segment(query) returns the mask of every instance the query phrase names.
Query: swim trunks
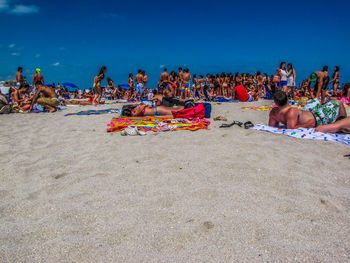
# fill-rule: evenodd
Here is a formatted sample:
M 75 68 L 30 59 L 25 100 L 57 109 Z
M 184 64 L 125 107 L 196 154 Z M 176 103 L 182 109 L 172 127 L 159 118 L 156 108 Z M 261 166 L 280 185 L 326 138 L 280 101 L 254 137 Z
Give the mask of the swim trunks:
M 319 100 L 320 99 L 313 99 L 309 101 L 308 102 L 302 110 L 309 111 L 314 115 L 316 122 L 316 126 L 323 125 L 331 124 L 335 122 L 337 119 L 339 115 L 339 109 L 340 107 L 338 102 L 333 100 L 332 100 L 327 103 L 323 105 L 322 106 Z
M 58 98 L 40 98 L 36 101 L 40 104 L 46 104 L 53 107 L 57 107 L 59 104 Z
M 181 93 L 188 92 L 189 88 L 189 84 L 185 84 L 185 82 L 181 87 Z
M 144 92 L 144 87 L 143 83 L 138 83 L 136 87 L 136 93 L 139 94 L 143 94 Z
M 312 82 L 316 82 L 317 81 L 317 77 L 316 73 L 312 73 L 310 76 L 310 81 Z
M 280 81 L 278 85 L 281 89 L 281 87 L 287 86 L 287 81 Z

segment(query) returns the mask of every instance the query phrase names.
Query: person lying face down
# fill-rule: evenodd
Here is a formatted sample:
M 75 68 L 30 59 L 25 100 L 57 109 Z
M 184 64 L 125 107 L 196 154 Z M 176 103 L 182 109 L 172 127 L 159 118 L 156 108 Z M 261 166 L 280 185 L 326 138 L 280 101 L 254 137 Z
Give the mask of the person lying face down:
M 350 117 L 346 117 L 348 118 L 340 118 L 339 120 L 332 124 L 325 125 L 321 125 L 316 128 L 316 131 L 326 133 L 326 132 L 331 133 L 336 133 L 340 132 L 350 134 Z
M 168 116 L 172 115 L 172 111 L 179 111 L 184 109 L 184 107 L 182 106 L 174 108 L 173 107 L 157 106 L 153 107 L 140 103 L 142 104 L 136 105 L 132 106 L 134 107 L 124 109 L 122 112 L 122 116 L 132 117 L 141 116 Z
M 332 100 L 322 106 L 318 99 L 310 100 L 302 110 L 295 108 L 291 107 L 288 103 L 288 98 L 286 93 L 282 91 L 275 92 L 274 100 L 278 107 L 272 109 L 269 115 L 269 126 L 277 127 L 280 123 L 288 127 L 286 129 L 307 128 L 313 128 L 322 125 L 332 124 L 342 117 L 346 117 L 346 112 L 343 104 L 339 101 Z

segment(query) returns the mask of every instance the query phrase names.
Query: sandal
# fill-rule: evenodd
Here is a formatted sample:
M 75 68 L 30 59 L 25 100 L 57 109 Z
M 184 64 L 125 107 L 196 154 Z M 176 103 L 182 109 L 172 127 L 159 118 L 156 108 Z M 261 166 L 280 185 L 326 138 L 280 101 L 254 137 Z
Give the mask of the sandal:
M 253 128 L 255 126 L 252 122 L 248 121 L 249 122 L 244 123 L 244 128 L 247 129 Z
M 229 128 L 235 125 L 239 125 L 237 126 L 242 127 L 243 123 L 238 121 L 235 121 L 230 124 L 223 124 L 218 128 Z

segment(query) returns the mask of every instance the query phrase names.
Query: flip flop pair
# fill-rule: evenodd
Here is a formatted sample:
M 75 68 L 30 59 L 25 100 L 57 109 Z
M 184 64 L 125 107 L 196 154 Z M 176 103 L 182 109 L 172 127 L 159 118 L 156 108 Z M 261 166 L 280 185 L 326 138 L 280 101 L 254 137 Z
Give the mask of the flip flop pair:
M 242 128 L 242 125 L 245 129 L 249 129 L 255 126 L 254 125 L 253 123 L 249 121 L 244 123 L 237 121 L 235 121 L 229 124 L 223 124 L 218 128 L 229 128 L 235 125 L 237 125 Z

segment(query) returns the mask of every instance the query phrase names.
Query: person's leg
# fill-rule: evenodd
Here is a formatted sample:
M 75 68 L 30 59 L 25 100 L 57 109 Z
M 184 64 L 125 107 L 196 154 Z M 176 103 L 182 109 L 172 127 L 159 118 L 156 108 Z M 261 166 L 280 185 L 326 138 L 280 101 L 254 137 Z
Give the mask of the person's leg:
M 342 117 L 347 117 L 347 113 L 343 103 L 341 101 L 337 100 L 337 101 L 339 105 L 339 112 L 338 119 Z

